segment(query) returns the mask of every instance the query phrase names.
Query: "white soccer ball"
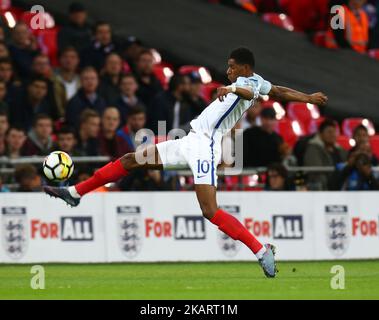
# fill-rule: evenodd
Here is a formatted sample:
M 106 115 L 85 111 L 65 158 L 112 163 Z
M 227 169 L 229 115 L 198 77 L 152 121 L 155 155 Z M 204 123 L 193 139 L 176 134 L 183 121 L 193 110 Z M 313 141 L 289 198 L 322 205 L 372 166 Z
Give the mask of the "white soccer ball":
M 74 165 L 72 160 L 70 156 L 66 153 L 62 151 L 54 151 L 47 156 L 44 161 L 43 166 L 43 171 L 47 179 L 54 181 L 62 181 L 66 180 L 70 178 L 74 170 Z

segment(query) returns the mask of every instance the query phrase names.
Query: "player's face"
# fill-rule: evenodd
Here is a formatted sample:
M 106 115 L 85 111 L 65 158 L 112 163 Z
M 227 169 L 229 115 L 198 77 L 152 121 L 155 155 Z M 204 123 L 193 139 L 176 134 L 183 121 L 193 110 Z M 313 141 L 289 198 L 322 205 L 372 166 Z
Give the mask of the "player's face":
M 237 79 L 238 77 L 243 76 L 247 76 L 247 69 L 246 65 L 243 65 L 236 63 L 237 62 L 233 59 L 229 59 L 228 62 L 228 68 L 226 73 L 230 82 L 234 83 Z

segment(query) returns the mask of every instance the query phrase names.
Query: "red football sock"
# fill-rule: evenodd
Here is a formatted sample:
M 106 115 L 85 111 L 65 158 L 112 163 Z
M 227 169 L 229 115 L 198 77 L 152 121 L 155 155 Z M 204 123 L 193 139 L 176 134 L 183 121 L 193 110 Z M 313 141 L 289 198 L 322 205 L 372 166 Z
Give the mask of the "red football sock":
M 218 228 L 233 239 L 235 240 L 239 240 L 252 250 L 255 255 L 263 246 L 235 217 L 220 209 L 219 209 L 210 221 L 214 224 L 218 226 Z
M 88 193 L 93 190 L 97 189 L 99 187 L 111 182 L 114 182 L 127 175 L 128 171 L 124 168 L 119 158 L 118 160 L 109 163 L 96 171 L 93 176 L 86 180 L 82 182 L 75 185 L 75 188 L 79 195 L 83 196 L 84 194 Z

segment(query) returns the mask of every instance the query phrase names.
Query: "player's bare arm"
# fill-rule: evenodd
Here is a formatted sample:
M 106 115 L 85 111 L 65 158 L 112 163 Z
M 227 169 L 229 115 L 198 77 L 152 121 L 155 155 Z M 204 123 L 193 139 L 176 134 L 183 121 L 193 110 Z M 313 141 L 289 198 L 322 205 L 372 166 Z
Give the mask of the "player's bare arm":
M 224 99 L 229 93 L 233 93 L 240 97 L 241 98 L 247 100 L 252 100 L 253 98 L 254 97 L 252 92 L 248 89 L 241 87 L 236 86 L 235 88 L 235 92 L 233 92 L 233 86 L 224 86 L 217 89 L 217 97 L 220 101 L 224 101 Z
M 322 106 L 326 104 L 328 100 L 328 98 L 324 93 L 320 92 L 315 93 L 311 94 L 307 94 L 290 88 L 278 86 L 273 85 L 269 94 L 270 97 L 276 100 L 284 101 L 289 102 L 294 101 L 299 102 L 310 103 Z

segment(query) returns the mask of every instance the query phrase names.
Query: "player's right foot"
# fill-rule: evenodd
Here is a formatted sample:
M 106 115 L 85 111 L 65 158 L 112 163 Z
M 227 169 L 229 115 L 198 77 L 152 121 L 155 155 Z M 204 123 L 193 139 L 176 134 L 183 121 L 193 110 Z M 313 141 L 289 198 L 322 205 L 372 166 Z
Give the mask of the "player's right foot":
M 74 207 L 78 206 L 80 202 L 80 198 L 74 198 L 70 193 L 67 187 L 57 187 L 45 186 L 44 189 L 45 193 L 53 197 L 62 199 L 64 201 L 69 205 L 73 207 Z
M 277 272 L 278 272 L 275 261 L 275 248 L 273 245 L 269 244 L 265 244 L 266 251 L 263 255 L 261 259 L 259 259 L 259 263 L 261 266 L 263 270 L 265 275 L 270 278 L 274 278 Z

